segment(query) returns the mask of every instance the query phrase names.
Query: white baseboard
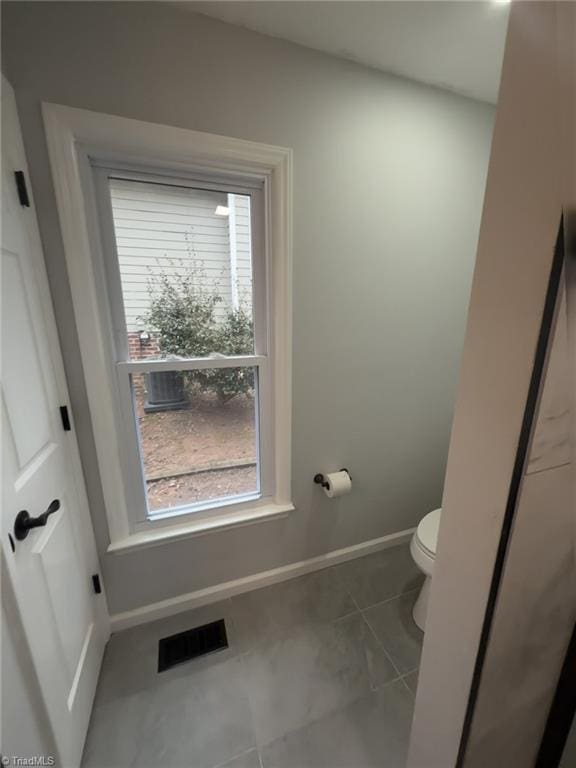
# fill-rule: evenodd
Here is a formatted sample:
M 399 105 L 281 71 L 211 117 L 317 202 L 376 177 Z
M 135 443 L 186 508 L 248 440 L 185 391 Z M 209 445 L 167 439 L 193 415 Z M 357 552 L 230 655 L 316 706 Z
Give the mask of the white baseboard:
M 409 541 L 415 529 L 409 529 L 326 553 L 319 556 L 209 587 L 117 614 L 111 615 L 111 631 L 116 632 L 193 609 L 259 588 L 267 586 L 316 571 Z

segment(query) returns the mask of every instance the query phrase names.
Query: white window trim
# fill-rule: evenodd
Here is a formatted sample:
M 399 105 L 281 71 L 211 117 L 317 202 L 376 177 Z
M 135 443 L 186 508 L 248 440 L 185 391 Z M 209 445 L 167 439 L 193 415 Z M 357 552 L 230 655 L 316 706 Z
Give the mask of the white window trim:
M 157 169 L 143 168 L 136 170 L 131 162 L 101 162 L 93 146 L 89 151 L 83 151 L 81 162 L 86 172 L 86 190 L 95 196 L 97 210 L 87 211 L 93 220 L 93 230 L 102 236 L 101 248 L 96 241 L 93 247 L 93 263 L 100 291 L 99 306 L 108 307 L 109 337 L 108 364 L 115 375 L 117 413 L 115 423 L 124 425 L 118 432 L 119 457 L 124 479 L 130 532 L 134 533 L 150 533 L 151 527 L 170 526 L 173 530 L 187 521 L 196 527 L 213 518 L 221 519 L 232 513 L 252 513 L 255 506 L 259 509 L 274 502 L 274 445 L 272 378 L 269 353 L 271 349 L 269 304 L 272 293 L 269 285 L 270 257 L 264 230 L 267 217 L 265 206 L 265 183 L 263 179 L 243 178 L 245 188 L 239 187 L 239 177 L 227 178 L 217 172 L 207 180 L 205 171 L 200 174 L 192 169 L 186 175 L 180 168 L 176 174 L 169 168 L 159 175 Z M 238 193 L 250 196 L 252 217 L 257 225 L 253 229 L 253 310 L 255 353 L 249 356 L 228 356 L 217 361 L 211 358 L 192 358 L 179 363 L 129 360 L 127 331 L 119 267 L 115 246 L 114 223 L 108 180 L 117 176 L 160 183 L 173 182 L 213 189 L 235 188 Z M 257 406 L 259 489 L 249 493 L 154 511 L 147 514 L 147 496 L 144 485 L 138 431 L 135 419 L 129 373 L 176 369 L 183 370 L 229 367 L 250 366 L 257 370 L 258 389 Z
M 48 146 L 92 420 L 111 542 L 108 551 L 119 552 L 285 515 L 293 508 L 291 500 L 291 399 L 292 151 L 288 149 L 62 106 L 44 103 L 43 110 Z M 107 329 L 109 325 L 108 310 L 99 299 L 101 293 L 93 248 L 99 248 L 100 237 L 90 213 L 94 208 L 92 185 L 88 183 L 88 155 L 113 162 L 127 160 L 174 171 L 218 173 L 263 179 L 266 214 L 266 246 L 269 272 L 268 280 L 271 297 L 269 363 L 272 375 L 274 464 L 274 493 L 272 498 L 248 501 L 198 512 L 182 523 L 183 517 L 164 527 L 152 522 L 147 530 L 133 530 L 126 505 L 125 481 L 119 459 L 121 441 L 117 439 L 115 381 L 109 365 Z

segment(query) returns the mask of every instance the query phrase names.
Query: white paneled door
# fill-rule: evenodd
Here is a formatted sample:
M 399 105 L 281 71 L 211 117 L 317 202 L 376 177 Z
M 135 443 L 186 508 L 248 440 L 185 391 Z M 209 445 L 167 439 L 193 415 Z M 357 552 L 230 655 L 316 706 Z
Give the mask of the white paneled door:
M 92 577 L 98 573 L 98 561 L 74 434 L 64 430 L 59 408 L 67 403 L 66 388 L 33 203 L 27 206 L 18 193 L 15 174 L 20 171 L 29 180 L 13 90 L 3 78 L 2 85 L 2 199 L 1 286 L 2 359 L 1 379 L 2 413 L 2 524 L 1 551 L 16 599 L 44 706 L 57 748 L 56 764 L 71 768 L 79 764 L 109 624 L 104 593 L 96 594 Z

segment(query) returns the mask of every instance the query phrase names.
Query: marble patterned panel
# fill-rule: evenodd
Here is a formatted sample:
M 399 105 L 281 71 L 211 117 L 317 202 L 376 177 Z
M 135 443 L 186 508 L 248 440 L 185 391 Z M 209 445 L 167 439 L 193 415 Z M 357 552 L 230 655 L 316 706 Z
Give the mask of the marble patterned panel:
M 528 474 L 568 463 L 571 459 L 570 437 L 571 433 L 571 401 L 572 395 L 570 387 L 566 302 L 565 286 L 563 282 L 560 287 L 559 304 L 540 401 L 535 424 L 526 471 Z
M 403 679 L 409 690 L 415 695 L 417 691 L 418 679 L 419 674 L 419 670 L 416 670 L 404 676 Z
M 573 466 L 564 465 L 524 477 L 483 670 L 464 768 L 483 768 L 494 765 L 518 768 L 532 765 L 539 746 L 542 732 L 576 616 L 575 536 L 572 501 Z
M 243 754 L 217 767 L 218 768 L 262 768 L 258 751 L 257 749 L 251 749 Z
M 573 721 L 571 729 L 564 748 L 559 768 L 573 768 L 576 764 L 576 717 Z

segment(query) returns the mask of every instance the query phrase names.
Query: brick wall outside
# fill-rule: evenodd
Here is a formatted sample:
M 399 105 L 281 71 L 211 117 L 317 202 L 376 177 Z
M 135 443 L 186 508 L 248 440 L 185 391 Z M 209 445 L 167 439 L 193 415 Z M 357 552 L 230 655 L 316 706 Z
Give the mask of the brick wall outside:
M 140 331 L 130 331 L 128 334 L 129 356 L 130 360 L 139 360 L 149 358 L 155 358 L 159 357 L 160 351 L 158 338 L 151 334 L 148 340 L 141 339 Z M 133 386 L 135 394 L 140 397 L 145 396 L 145 376 L 142 374 L 133 374 Z

